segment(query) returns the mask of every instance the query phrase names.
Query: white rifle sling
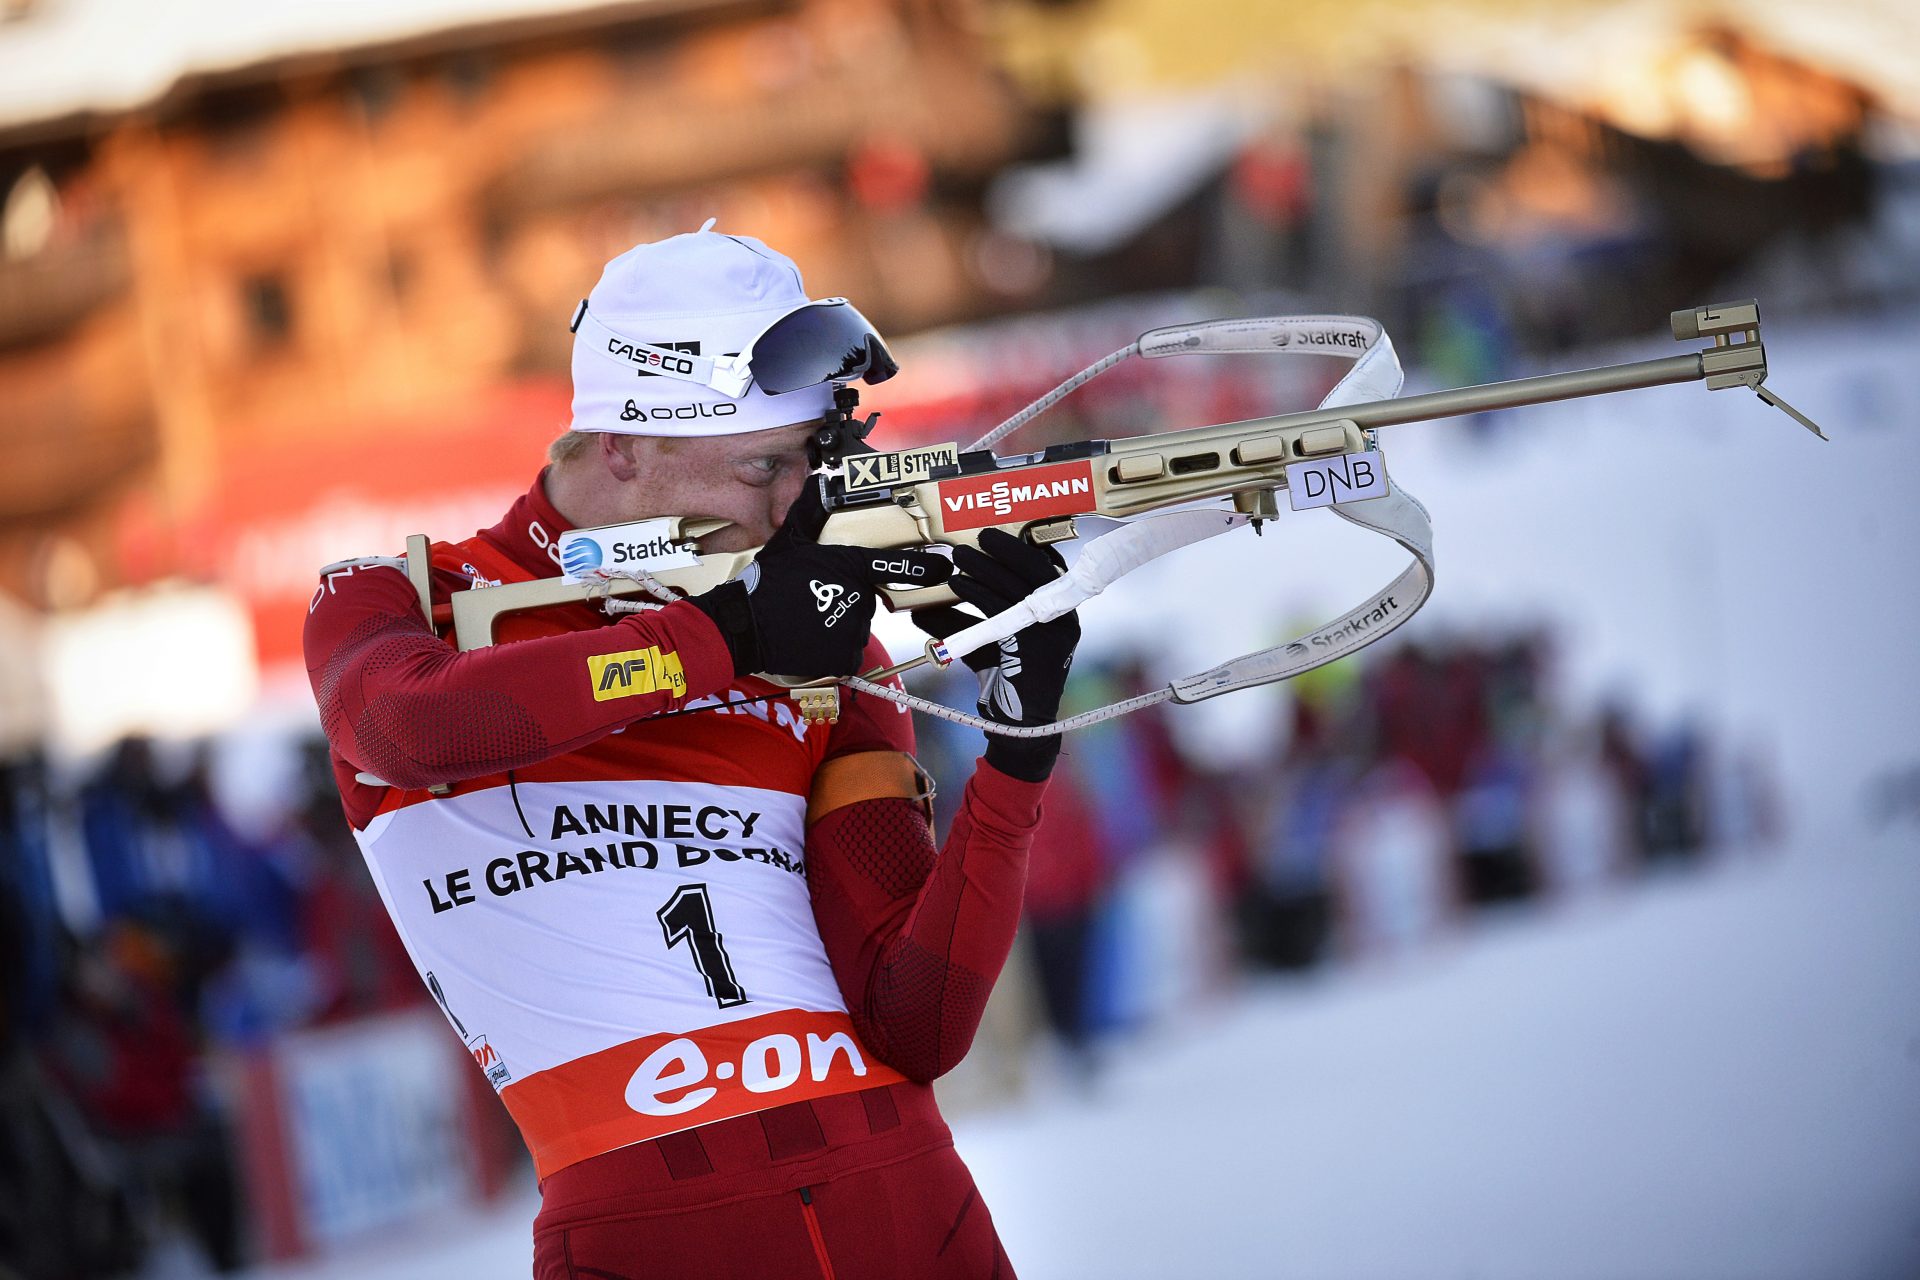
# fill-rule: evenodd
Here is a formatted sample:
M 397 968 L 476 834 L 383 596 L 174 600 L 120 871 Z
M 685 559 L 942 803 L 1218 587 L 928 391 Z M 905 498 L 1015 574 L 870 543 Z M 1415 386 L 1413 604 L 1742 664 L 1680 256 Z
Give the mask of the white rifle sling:
M 1407 621 L 1430 597 L 1434 583 L 1430 523 L 1425 508 L 1406 491 L 1393 487 L 1388 496 L 1366 502 L 1334 505 L 1333 512 L 1352 523 L 1392 538 L 1416 557 L 1413 563 L 1381 591 L 1337 619 L 1284 644 L 1238 657 L 1207 671 L 1172 682 L 1173 697 L 1187 703 L 1238 690 L 1292 678 L 1346 656 L 1378 640 Z
M 1187 703 L 1233 691 L 1292 678 L 1357 652 L 1405 623 L 1431 597 L 1434 581 L 1431 524 L 1426 508 L 1412 495 L 1393 483 L 1388 475 L 1389 495 L 1366 501 L 1334 504 L 1330 510 L 1348 522 L 1393 539 L 1415 557 L 1413 563 L 1382 590 L 1329 623 L 1277 646 L 1233 659 L 1207 671 L 1172 682 L 1173 697 Z M 1355 364 L 1320 404 L 1324 408 L 1394 398 L 1402 389 L 1404 374 L 1388 336 L 1377 322 L 1362 317 L 1318 316 L 1259 322 L 1273 329 L 1271 350 L 1311 354 L 1341 354 L 1358 340 L 1362 345 Z M 1211 345 L 1231 338 L 1210 336 L 1200 349 L 1245 350 L 1250 348 Z M 1239 340 L 1257 340 L 1253 333 L 1233 334 Z M 1237 322 L 1249 330 L 1255 322 Z
M 845 681 L 849 686 L 935 716 L 1006 736 L 1039 737 L 1086 726 L 1173 698 L 1187 703 L 1291 678 L 1354 653 L 1400 627 L 1430 598 L 1434 582 L 1430 519 L 1423 505 L 1389 478 L 1386 497 L 1331 505 L 1336 516 L 1394 540 L 1411 553 L 1415 561 L 1383 589 L 1329 623 L 1286 643 L 1239 657 L 1135 698 L 1042 726 L 1009 727 L 857 677 Z M 1087 368 L 1000 426 L 973 447 L 994 443 L 1132 354 L 1155 359 L 1185 354 L 1285 354 L 1349 356 L 1354 364 L 1322 401 L 1321 409 L 1394 398 L 1401 390 L 1405 375 L 1384 327 L 1367 317 L 1317 315 L 1212 321 L 1151 331 L 1131 346 Z M 1007 610 L 950 636 L 942 643 L 949 657 L 958 658 L 1011 636 L 1024 627 L 1062 616 L 1151 559 L 1250 523 L 1250 515 L 1200 508 L 1117 521 L 1118 528 L 1088 543 L 1067 572 Z
M 942 644 L 955 659 L 1006 639 L 1027 626 L 1056 619 L 1103 592 L 1106 587 L 1140 566 L 1171 551 L 1248 524 L 1251 517 L 1237 512 L 1214 510 L 1186 510 L 1150 515 L 1116 523 L 1116 529 L 1089 542 L 1066 573 L 1031 593 L 1013 607 L 947 637 Z

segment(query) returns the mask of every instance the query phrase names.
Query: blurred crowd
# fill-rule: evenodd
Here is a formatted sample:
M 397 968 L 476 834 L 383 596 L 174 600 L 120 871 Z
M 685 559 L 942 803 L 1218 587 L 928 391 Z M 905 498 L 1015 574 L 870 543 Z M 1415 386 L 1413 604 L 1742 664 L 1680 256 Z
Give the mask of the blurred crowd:
M 1271 758 L 1229 768 L 1201 763 L 1160 707 L 1074 734 L 1052 785 L 1027 887 L 1025 949 L 1044 1022 L 1067 1061 L 1091 1071 L 1109 1039 L 1186 1007 L 1237 974 L 1410 956 L 1490 908 L 1599 891 L 1657 864 L 1682 865 L 1717 847 L 1763 845 L 1781 822 L 1765 772 L 1717 747 L 1698 726 L 1642 727 L 1624 705 L 1567 713 L 1546 694 L 1549 647 L 1537 636 L 1495 642 L 1405 647 L 1310 674 L 1286 692 L 1288 732 Z M 114 1274 L 137 1267 L 141 1240 L 182 1232 L 221 1270 L 239 1267 L 249 1251 L 232 1084 L 218 1070 L 290 1030 L 420 1003 L 425 997 L 344 824 L 320 742 L 304 743 L 301 768 L 276 821 L 236 825 L 215 797 L 209 743 L 190 750 L 127 738 L 86 773 L 64 779 L 32 755 L 7 762 L 0 780 L 0 962 L 7 976 L 0 1028 L 0 1173 L 20 1194 L 0 1198 L 0 1253 L 25 1275 Z M 923 719 L 921 753 L 946 788 L 937 803 L 944 824 L 981 743 L 968 731 Z M 1139 664 L 1086 664 L 1069 694 L 1083 708 L 1143 691 L 1150 683 Z
M 1700 724 L 1644 725 L 1623 702 L 1573 710 L 1557 705 L 1548 681 L 1551 646 L 1542 634 L 1398 647 L 1375 658 L 1326 667 L 1286 686 L 1288 732 L 1266 759 L 1221 767 L 1182 743 L 1165 704 L 1072 734 L 1051 785 L 1027 887 L 1027 937 L 1048 1029 L 1079 1069 L 1096 1066 L 1102 1040 L 1155 1021 L 1247 972 L 1407 960 L 1492 913 L 1588 899 L 1650 871 L 1684 868 L 1719 850 L 1766 848 L 1782 828 L 1777 788 L 1764 759 L 1715 741 Z M 1083 710 L 1152 688 L 1139 664 L 1119 663 L 1078 672 L 1069 697 Z M 963 778 L 971 732 L 923 720 L 921 746 L 938 778 Z M 939 800 L 943 820 L 958 803 L 957 787 Z
M 232 1103 L 238 1091 L 217 1070 L 295 1028 L 359 1017 L 425 999 L 343 820 L 320 743 L 307 749 L 305 774 L 273 829 L 243 835 L 223 812 L 210 781 L 211 746 L 175 751 L 132 737 L 117 744 L 90 774 L 65 782 L 37 755 L 11 760 L 0 774 L 0 1022 L 0 1184 L 19 1191 L 0 1199 L 0 1276 L 118 1275 L 138 1268 L 145 1241 L 183 1231 L 212 1266 L 232 1271 L 245 1260 L 248 1234 Z

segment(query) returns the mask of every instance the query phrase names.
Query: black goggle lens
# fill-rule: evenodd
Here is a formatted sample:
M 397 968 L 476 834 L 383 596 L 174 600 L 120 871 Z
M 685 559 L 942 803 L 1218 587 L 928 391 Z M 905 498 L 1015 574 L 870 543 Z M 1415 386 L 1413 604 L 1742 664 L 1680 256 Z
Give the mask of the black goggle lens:
M 779 320 L 754 342 L 750 355 L 750 372 L 763 393 L 781 394 L 828 381 L 847 382 L 857 377 L 872 385 L 897 374 L 899 367 L 875 329 L 857 309 L 845 304 L 807 306 Z

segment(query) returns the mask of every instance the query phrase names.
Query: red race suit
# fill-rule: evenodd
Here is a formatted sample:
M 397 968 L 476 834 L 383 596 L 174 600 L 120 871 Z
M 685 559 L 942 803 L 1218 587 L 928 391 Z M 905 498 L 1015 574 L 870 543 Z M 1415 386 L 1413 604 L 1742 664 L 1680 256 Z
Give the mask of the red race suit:
M 1014 935 L 1042 789 L 979 762 L 944 845 L 937 850 L 916 788 L 911 717 L 883 699 L 852 699 L 835 725 L 809 724 L 772 684 L 736 676 L 717 628 L 684 601 L 611 619 L 585 604 L 504 616 L 493 646 L 460 653 L 436 632 L 404 570 L 372 559 L 333 567 L 315 589 L 304 648 L 347 817 L 399 934 L 429 989 L 522 1131 L 542 1187 L 534 1266 L 538 1276 L 1011 1276 L 992 1223 L 936 1107 L 929 1083 L 964 1057 Z M 433 597 L 555 575 L 563 520 L 537 482 L 492 529 L 431 549 Z

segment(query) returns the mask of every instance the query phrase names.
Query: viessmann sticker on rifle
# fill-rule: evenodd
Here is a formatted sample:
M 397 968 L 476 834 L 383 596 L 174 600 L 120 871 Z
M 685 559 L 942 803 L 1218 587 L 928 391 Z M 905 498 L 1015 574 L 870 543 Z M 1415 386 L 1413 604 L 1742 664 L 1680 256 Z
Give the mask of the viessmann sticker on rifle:
M 1020 468 L 1006 472 L 950 480 L 939 483 L 938 492 L 943 527 L 948 533 L 1020 521 L 1032 521 L 1089 512 L 1097 507 L 1090 460 Z

